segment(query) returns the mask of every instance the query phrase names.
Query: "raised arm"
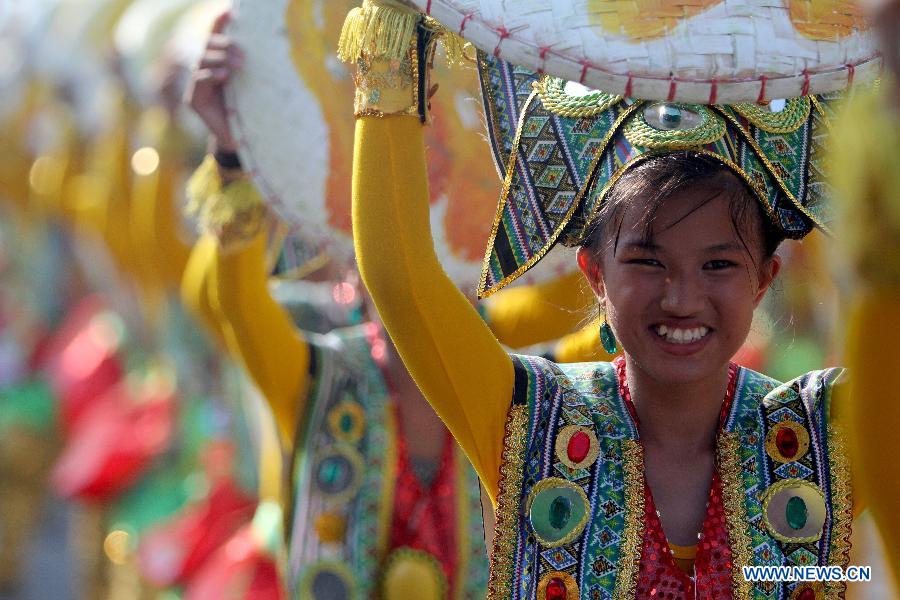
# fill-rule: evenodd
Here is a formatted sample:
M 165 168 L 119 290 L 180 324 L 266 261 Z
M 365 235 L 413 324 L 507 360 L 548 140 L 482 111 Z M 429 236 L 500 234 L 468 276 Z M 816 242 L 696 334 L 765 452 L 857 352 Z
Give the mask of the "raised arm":
M 212 336 L 219 346 L 226 347 L 226 340 L 224 327 L 216 308 L 213 306 L 211 280 L 214 254 L 216 250 L 216 240 L 211 236 L 205 236 L 200 238 L 193 248 L 185 268 L 180 289 L 182 302 L 194 317 L 201 322 L 207 332 Z
M 202 229 L 206 232 L 198 245 L 210 244 L 207 272 L 210 295 L 209 305 L 215 313 L 227 348 L 231 354 L 239 359 L 270 405 L 284 445 L 291 446 L 295 429 L 303 410 L 310 355 L 308 346 L 284 309 L 269 294 L 266 252 L 265 211 L 260 198 L 240 168 L 235 143 L 229 128 L 222 86 L 243 62 L 243 53 L 231 40 L 222 34 L 230 16 L 226 12 L 216 20 L 206 50 L 192 76 L 187 95 L 187 102 L 209 128 L 213 153 L 201 166 L 188 183 L 189 198 L 199 214 Z
M 309 347 L 285 310 L 269 294 L 266 264 L 266 235 L 261 231 L 243 248 L 226 251 L 218 244 L 213 253 L 212 282 L 214 305 L 223 317 L 225 341 L 230 353 L 239 359 L 250 376 L 270 405 L 283 440 L 286 445 L 292 444 L 296 426 L 304 408 L 303 393 L 306 386 L 310 357 Z
M 162 288 L 168 290 L 177 287 L 182 279 L 191 249 L 181 236 L 181 220 L 175 197 L 176 189 L 182 185 L 179 179 L 183 170 L 175 141 L 182 138 L 176 127 L 162 109 L 147 111 L 143 117 L 141 125 L 142 142 L 150 144 L 142 152 L 158 152 L 158 161 L 156 165 L 142 165 L 136 160 L 136 167 L 132 182 L 131 232 L 149 263 L 147 268 Z M 139 159 L 146 155 L 136 155 L 135 159 Z
M 359 97 L 366 85 L 365 74 L 360 72 L 357 114 L 388 113 L 384 116 L 362 116 L 357 122 L 354 158 L 353 193 L 353 228 L 360 272 L 383 321 L 413 378 L 468 456 L 492 499 L 496 502 L 505 423 L 512 396 L 514 378 L 511 360 L 472 306 L 445 274 L 436 256 L 430 232 L 428 190 L 422 124 L 411 106 L 359 106 Z M 411 82 L 405 81 L 406 91 L 382 95 L 383 102 L 411 97 Z

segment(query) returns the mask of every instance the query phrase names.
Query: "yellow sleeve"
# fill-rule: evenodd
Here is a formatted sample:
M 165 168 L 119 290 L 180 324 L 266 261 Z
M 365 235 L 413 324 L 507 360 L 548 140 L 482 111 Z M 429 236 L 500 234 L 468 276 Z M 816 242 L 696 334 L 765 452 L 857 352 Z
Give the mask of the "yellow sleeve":
M 599 336 L 599 322 L 595 320 L 577 331 L 563 337 L 556 343 L 553 353 L 554 362 L 565 363 L 596 362 L 603 361 L 607 362 L 613 360 L 616 355 L 611 355 L 604 350 L 601 344 Z
M 200 238 L 192 250 L 185 268 L 180 288 L 182 302 L 190 313 L 201 322 L 207 332 L 211 334 L 218 346 L 224 348 L 226 344 L 224 325 L 212 301 L 212 292 L 210 280 L 216 249 L 216 240 L 211 236 L 205 236 Z
M 472 462 L 493 502 L 497 500 L 499 473 L 506 418 L 512 396 L 514 379 L 512 361 L 473 307 L 444 273 L 435 254 L 429 226 L 428 193 L 422 126 L 416 117 L 365 117 L 357 120 L 354 159 L 353 190 L 353 226 L 359 270 L 381 317 L 411 375 Z
M 299 417 L 304 407 L 303 391 L 307 385 L 310 354 L 309 346 L 294 326 L 287 312 L 271 298 L 268 287 L 268 273 L 266 269 L 266 235 L 263 231 L 241 248 L 224 252 L 217 243 L 214 250 L 211 280 L 214 306 L 222 316 L 226 344 L 231 354 L 238 358 L 270 405 L 285 446 L 291 446 Z
M 584 321 L 590 307 L 595 308 L 596 303 L 582 274 L 577 271 L 541 284 L 507 288 L 493 295 L 484 301 L 488 324 L 501 342 L 511 348 L 520 348 L 560 338 L 575 331 Z
M 896 509 L 900 493 L 900 462 L 894 458 L 894 441 L 900 418 L 900 389 L 893 380 L 900 358 L 900 345 L 897 340 L 900 323 L 900 261 L 894 250 L 900 245 L 900 171 L 896 167 L 900 158 L 900 122 L 888 101 L 897 85 L 885 77 L 878 89 L 858 91 L 836 123 L 829 163 L 841 166 L 833 170 L 838 232 L 836 239 L 842 246 L 840 255 L 853 272 L 852 298 L 846 311 L 847 328 L 845 361 L 848 368 L 848 393 L 834 416 L 846 424 L 851 449 L 854 494 L 861 495 L 870 510 L 884 540 L 894 540 L 900 536 L 900 514 Z M 884 547 L 896 576 L 900 574 L 900 546 L 888 543 Z
M 147 268 L 152 274 L 156 284 L 165 289 L 176 287 L 181 280 L 191 251 L 180 234 L 182 227 L 180 216 L 176 203 L 176 190 L 179 186 L 179 166 L 175 157 L 165 155 L 165 148 L 161 146 L 159 150 L 149 147 L 140 150 L 135 162 L 145 161 L 144 164 L 137 164 L 132 185 L 132 230 L 148 264 Z

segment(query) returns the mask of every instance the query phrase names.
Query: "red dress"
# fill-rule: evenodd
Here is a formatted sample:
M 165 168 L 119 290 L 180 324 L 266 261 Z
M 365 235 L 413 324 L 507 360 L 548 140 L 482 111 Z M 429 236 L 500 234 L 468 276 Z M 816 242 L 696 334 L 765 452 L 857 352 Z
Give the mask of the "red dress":
M 667 600 L 697 599 L 714 600 L 732 597 L 732 557 L 727 533 L 721 483 L 718 473 L 714 472 L 712 479 L 704 522 L 698 543 L 693 577 L 678 567 L 665 535 L 649 486 L 644 480 L 645 510 L 645 524 L 637 588 L 637 598 L 659 598 Z M 621 358 L 616 361 L 620 390 L 635 424 L 640 425 L 631 399 L 625 376 L 625 361 Z M 733 363 L 729 370 L 729 383 L 720 414 L 720 429 L 730 406 L 736 383 L 737 367 Z

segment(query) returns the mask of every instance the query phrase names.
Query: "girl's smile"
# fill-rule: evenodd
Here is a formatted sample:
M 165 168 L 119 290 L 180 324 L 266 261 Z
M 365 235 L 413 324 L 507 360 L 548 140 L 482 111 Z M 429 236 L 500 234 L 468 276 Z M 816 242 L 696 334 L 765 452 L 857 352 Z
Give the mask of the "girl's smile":
M 646 201 L 634 197 L 623 210 L 616 234 L 607 236 L 608 242 L 595 253 L 583 249 L 579 254 L 579 261 L 605 306 L 607 320 L 630 361 L 657 381 L 678 384 L 721 378 L 721 374 L 747 337 L 755 309 L 778 270 L 779 258 L 764 256 L 761 240 L 737 230 L 732 217 L 732 198 L 726 194 L 713 195 L 703 186 L 693 186 L 673 194 L 657 207 L 648 226 Z

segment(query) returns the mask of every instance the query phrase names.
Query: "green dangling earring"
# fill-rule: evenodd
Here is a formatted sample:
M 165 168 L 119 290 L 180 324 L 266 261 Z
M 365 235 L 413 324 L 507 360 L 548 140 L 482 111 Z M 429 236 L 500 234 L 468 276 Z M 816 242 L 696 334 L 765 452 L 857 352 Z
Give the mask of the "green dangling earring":
M 600 326 L 599 331 L 601 344 L 603 348 L 608 354 L 613 355 L 617 352 L 617 345 L 615 336 L 609 324 L 601 313 L 602 324 Z

